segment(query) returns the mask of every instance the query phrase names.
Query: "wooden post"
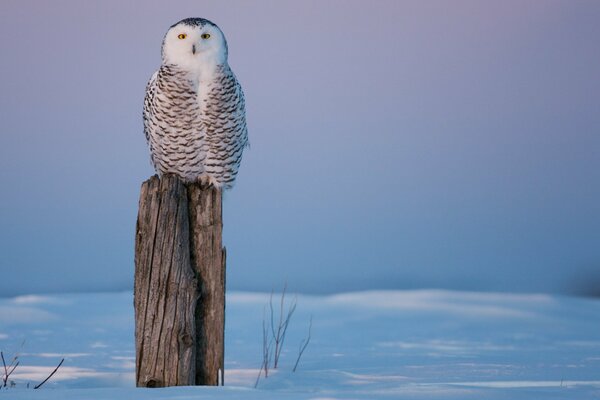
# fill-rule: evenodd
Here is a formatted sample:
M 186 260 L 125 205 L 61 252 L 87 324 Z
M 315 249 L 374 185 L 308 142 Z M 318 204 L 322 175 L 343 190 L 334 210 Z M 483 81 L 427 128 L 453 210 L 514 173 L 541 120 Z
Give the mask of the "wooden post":
M 224 349 L 225 268 L 225 250 L 222 246 L 222 192 L 214 188 L 201 188 L 199 184 L 184 184 L 175 176 L 167 175 L 160 178 L 154 176 L 142 184 L 136 233 L 135 258 L 135 282 L 134 291 L 136 354 L 136 386 L 141 387 L 157 387 L 181 385 L 223 385 Z

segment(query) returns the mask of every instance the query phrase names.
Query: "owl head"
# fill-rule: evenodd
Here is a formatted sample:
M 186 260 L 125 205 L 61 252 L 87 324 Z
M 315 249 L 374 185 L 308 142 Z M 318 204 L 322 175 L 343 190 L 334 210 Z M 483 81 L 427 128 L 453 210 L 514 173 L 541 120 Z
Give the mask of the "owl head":
M 163 64 L 173 64 L 189 70 L 201 69 L 204 66 L 225 64 L 227 60 L 228 51 L 226 39 L 218 26 L 210 21 L 202 18 L 188 18 L 180 21 L 170 27 L 164 38 L 162 46 L 162 54 Z

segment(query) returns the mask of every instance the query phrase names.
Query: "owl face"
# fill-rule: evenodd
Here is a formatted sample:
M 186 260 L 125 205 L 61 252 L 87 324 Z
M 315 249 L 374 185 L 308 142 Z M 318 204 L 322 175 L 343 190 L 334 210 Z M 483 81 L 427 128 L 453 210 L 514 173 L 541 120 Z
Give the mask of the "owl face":
M 168 31 L 163 41 L 162 51 L 163 63 L 168 64 L 174 64 L 191 71 L 198 70 L 207 65 L 218 65 L 227 62 L 227 42 L 221 30 L 213 23 L 207 20 L 200 18 L 189 18 L 181 21 L 172 26 Z

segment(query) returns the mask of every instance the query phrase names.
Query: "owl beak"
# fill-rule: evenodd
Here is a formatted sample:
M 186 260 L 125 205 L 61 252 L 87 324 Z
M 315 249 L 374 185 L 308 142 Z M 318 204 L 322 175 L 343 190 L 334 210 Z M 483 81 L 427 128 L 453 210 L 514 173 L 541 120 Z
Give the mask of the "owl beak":
M 195 56 L 196 50 L 196 48 L 195 43 L 192 47 L 192 52 Z

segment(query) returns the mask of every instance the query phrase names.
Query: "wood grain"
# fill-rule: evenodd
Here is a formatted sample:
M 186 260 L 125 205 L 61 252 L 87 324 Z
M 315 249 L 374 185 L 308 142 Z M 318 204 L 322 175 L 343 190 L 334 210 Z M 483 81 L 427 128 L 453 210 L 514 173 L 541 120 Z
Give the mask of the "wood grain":
M 159 179 L 156 175 L 143 183 L 141 190 L 138 217 L 136 230 L 134 296 L 136 352 L 136 385 L 142 387 L 158 387 L 182 385 L 217 385 L 219 381 L 219 371 L 223 371 L 224 337 L 225 251 L 222 247 L 222 193 L 214 188 L 204 189 L 195 184 L 185 186 L 176 176 L 166 175 Z

